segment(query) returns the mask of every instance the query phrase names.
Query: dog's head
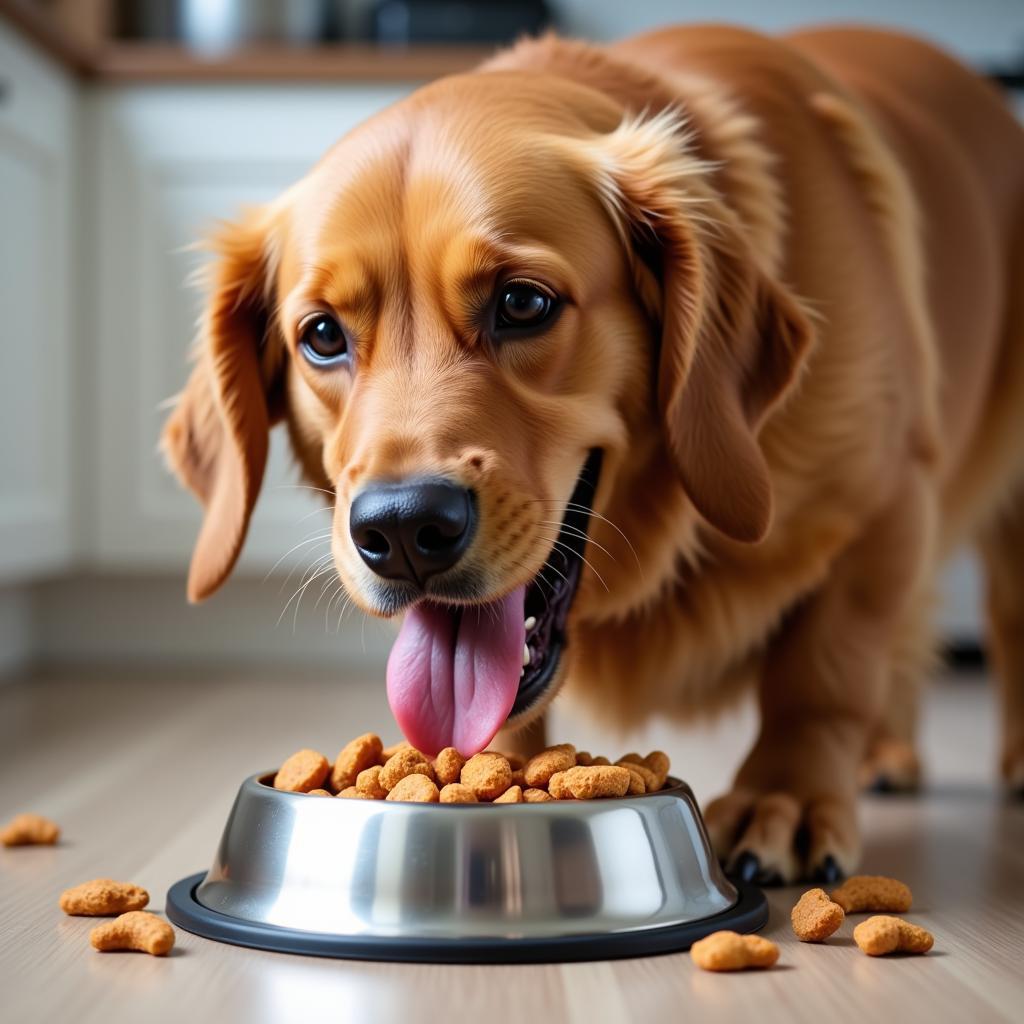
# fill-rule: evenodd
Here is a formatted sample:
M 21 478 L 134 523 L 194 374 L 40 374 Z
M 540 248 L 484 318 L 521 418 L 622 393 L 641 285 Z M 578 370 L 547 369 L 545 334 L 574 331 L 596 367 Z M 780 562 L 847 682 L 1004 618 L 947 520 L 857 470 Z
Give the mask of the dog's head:
M 483 748 L 505 722 L 524 723 L 545 706 L 559 684 L 566 633 L 600 584 L 584 556 L 586 541 L 625 553 L 609 574 L 638 571 L 614 526 L 625 497 L 643 507 L 643 473 L 667 477 L 705 522 L 735 540 L 756 541 L 767 532 L 771 510 L 770 480 L 756 437 L 759 424 L 793 379 L 809 336 L 796 303 L 758 267 L 735 217 L 712 189 L 709 167 L 696 158 L 678 115 L 632 118 L 599 94 L 554 76 L 491 72 L 445 80 L 421 91 L 346 137 L 297 187 L 220 234 L 195 369 L 165 429 L 165 449 L 176 472 L 207 507 L 188 578 L 190 598 L 200 601 L 219 587 L 235 563 L 261 483 L 271 425 L 284 419 L 306 476 L 336 495 L 332 547 L 337 572 L 355 603 L 373 615 L 406 615 L 387 668 L 390 704 L 410 741 L 430 752 L 452 743 L 466 754 Z M 634 524 L 635 548 L 649 548 Z M 649 479 L 651 495 L 670 482 Z

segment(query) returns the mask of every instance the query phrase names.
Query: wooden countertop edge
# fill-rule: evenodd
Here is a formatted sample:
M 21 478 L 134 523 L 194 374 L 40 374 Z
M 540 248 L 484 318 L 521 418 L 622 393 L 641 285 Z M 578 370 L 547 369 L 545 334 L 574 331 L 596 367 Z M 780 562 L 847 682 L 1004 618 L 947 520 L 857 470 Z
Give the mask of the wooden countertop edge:
M 42 50 L 66 68 L 76 74 L 89 74 L 93 64 L 94 56 L 90 49 L 79 44 L 42 12 L 30 5 L 13 0 L 0 0 L 0 16 L 34 43 Z
M 0 0 L 0 16 L 70 71 L 86 79 L 103 82 L 138 83 L 321 82 L 419 82 L 469 70 L 491 55 L 497 47 L 483 46 L 439 46 L 383 47 L 370 44 L 341 44 L 304 48 L 281 45 L 251 46 L 217 56 L 204 56 L 176 44 L 113 42 L 97 52 L 80 45 L 42 13 L 15 0 Z
M 308 49 L 280 46 L 248 47 L 219 56 L 207 58 L 174 45 L 114 43 L 96 56 L 90 77 L 105 81 L 208 83 L 245 81 L 312 82 L 424 81 L 469 70 L 491 55 L 495 48 L 471 46 L 418 46 L 405 49 L 352 44 L 327 45 Z

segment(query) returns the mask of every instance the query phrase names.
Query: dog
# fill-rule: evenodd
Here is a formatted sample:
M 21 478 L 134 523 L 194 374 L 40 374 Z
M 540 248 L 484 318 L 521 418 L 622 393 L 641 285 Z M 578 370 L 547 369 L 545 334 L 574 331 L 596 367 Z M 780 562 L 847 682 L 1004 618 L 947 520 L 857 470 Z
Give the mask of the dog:
M 859 861 L 856 797 L 863 770 L 913 784 L 915 698 L 934 654 L 930 612 L 938 569 L 953 545 L 976 540 L 989 567 L 992 640 L 1006 704 L 1003 770 L 1013 784 L 1024 780 L 1024 134 L 992 85 L 923 41 L 867 28 L 809 30 L 775 38 L 729 26 L 666 28 L 605 47 L 548 36 L 521 42 L 477 69 L 429 84 L 351 132 L 297 185 L 214 236 L 208 298 L 191 376 L 163 431 L 168 463 L 207 509 L 189 572 L 188 596 L 198 602 L 218 589 L 236 561 L 263 475 L 270 427 L 284 421 L 305 479 L 334 496 L 332 551 L 336 572 L 355 605 L 374 616 L 404 616 L 386 671 L 389 703 L 409 740 L 429 752 L 452 744 L 468 755 L 499 739 L 531 750 L 543 743 L 543 711 L 563 685 L 616 723 L 631 724 L 655 711 L 683 718 L 725 706 L 753 687 L 761 729 L 729 792 L 706 807 L 708 834 L 732 873 L 764 883 L 835 879 Z

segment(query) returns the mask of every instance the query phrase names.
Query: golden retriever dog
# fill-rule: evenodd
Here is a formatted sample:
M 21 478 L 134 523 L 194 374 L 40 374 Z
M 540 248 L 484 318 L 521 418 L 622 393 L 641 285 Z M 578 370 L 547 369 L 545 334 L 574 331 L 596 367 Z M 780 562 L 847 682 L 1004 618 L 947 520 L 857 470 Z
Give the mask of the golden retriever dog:
M 271 426 L 284 421 L 305 478 L 334 495 L 332 549 L 336 572 L 354 603 L 374 616 L 404 616 L 386 671 L 389 702 L 407 738 L 429 752 L 451 744 L 468 754 L 517 734 L 523 747 L 543 743 L 542 714 L 562 685 L 626 726 L 655 711 L 682 717 L 719 708 L 754 687 L 761 730 L 730 791 L 705 809 L 713 844 L 734 874 L 764 882 L 835 878 L 859 860 L 856 798 L 865 763 L 894 781 L 912 782 L 915 691 L 931 663 L 930 607 L 942 556 L 962 540 L 979 540 L 990 570 L 992 639 L 1005 697 L 1004 772 L 1024 783 L 1024 134 L 992 86 L 928 44 L 864 28 L 815 30 L 774 38 L 731 27 L 670 28 L 605 47 L 548 37 L 521 43 L 476 70 L 428 85 L 348 134 L 298 185 L 218 234 L 194 371 L 164 431 L 169 463 L 207 509 L 189 573 L 189 598 L 202 601 L 220 586 L 236 561 L 260 487 Z

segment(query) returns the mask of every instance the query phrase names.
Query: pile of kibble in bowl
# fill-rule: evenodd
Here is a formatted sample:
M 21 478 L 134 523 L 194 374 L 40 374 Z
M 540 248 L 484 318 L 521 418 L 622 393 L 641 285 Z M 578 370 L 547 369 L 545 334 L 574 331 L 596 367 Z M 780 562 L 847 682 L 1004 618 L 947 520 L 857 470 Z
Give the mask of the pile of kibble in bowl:
M 667 754 L 657 750 L 645 756 L 630 752 L 613 763 L 605 756 L 596 757 L 569 744 L 554 745 L 527 759 L 511 753 L 485 751 L 466 759 L 454 748 L 448 747 L 432 758 L 404 742 L 385 749 L 377 734 L 368 733 L 354 739 L 341 750 L 333 765 L 318 751 L 303 748 L 283 762 L 272 780 L 275 789 L 328 797 L 434 803 L 537 803 L 550 801 L 624 797 L 660 790 L 665 784 L 671 766 Z

